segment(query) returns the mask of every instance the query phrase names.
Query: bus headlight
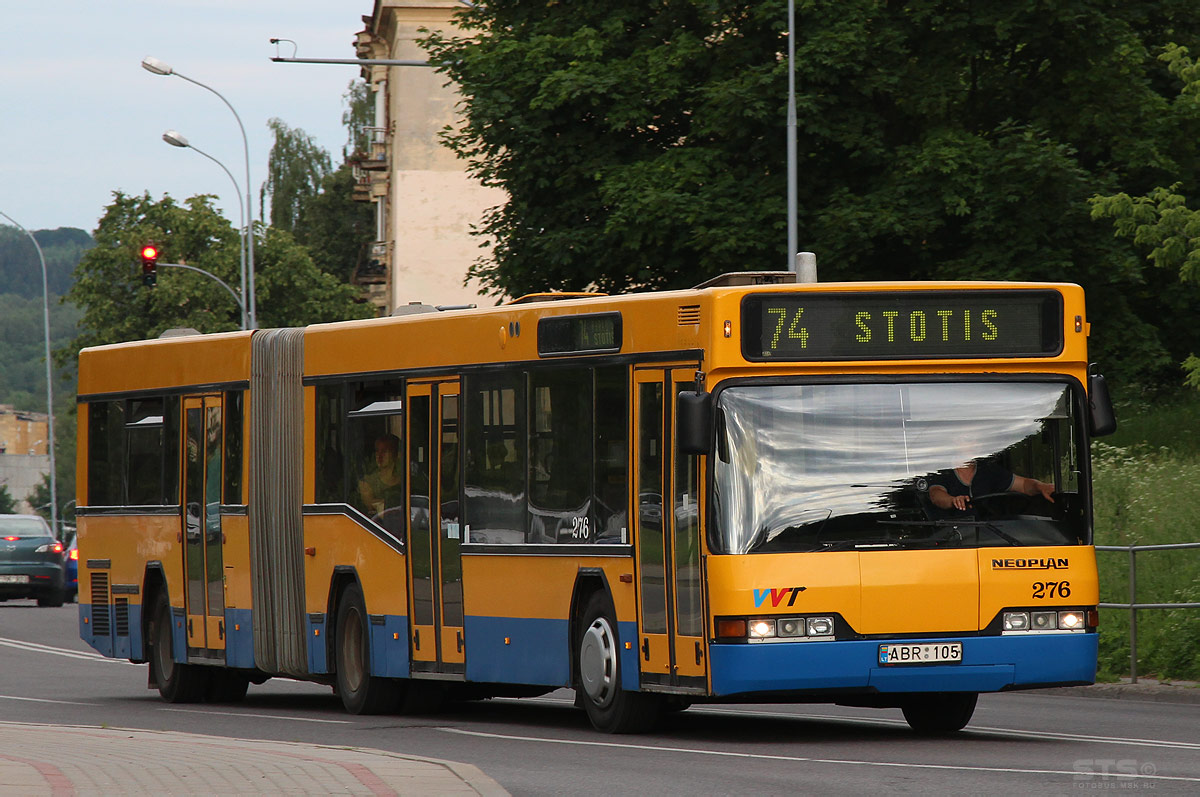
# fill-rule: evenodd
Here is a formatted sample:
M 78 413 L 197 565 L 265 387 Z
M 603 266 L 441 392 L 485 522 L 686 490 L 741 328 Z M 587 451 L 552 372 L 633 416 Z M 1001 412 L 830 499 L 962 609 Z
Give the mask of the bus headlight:
M 1039 611 L 1032 613 L 1031 620 L 1031 626 L 1033 630 L 1050 630 L 1058 627 L 1058 616 L 1057 612 L 1051 611 Z
M 1077 611 L 1064 611 L 1058 613 L 1058 628 L 1065 630 L 1076 630 L 1084 627 L 1085 623 L 1085 616 L 1083 612 Z
M 805 624 L 803 618 L 786 618 L 776 621 L 776 630 L 779 637 L 800 637 L 805 635 Z
M 1005 612 L 1003 616 L 1003 631 L 1024 631 L 1029 629 L 1029 614 L 1026 612 Z
M 761 639 L 772 638 L 776 636 L 776 621 L 772 619 L 756 619 L 749 622 L 749 635 L 750 639 Z
M 834 632 L 834 621 L 832 617 L 811 617 L 807 619 L 807 633 L 809 637 L 824 636 L 831 636 Z

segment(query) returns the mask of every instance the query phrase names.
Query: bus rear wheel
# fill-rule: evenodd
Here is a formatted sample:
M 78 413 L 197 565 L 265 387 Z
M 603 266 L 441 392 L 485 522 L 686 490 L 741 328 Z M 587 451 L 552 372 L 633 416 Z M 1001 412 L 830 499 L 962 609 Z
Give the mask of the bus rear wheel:
M 960 730 L 968 724 L 975 710 L 978 694 L 971 692 L 945 692 L 918 695 L 902 707 L 903 714 L 910 727 L 916 732 L 929 735 L 952 733 Z
M 637 733 L 651 730 L 657 721 L 661 707 L 661 698 L 657 695 L 622 690 L 621 685 L 620 649 L 616 622 L 604 594 L 598 592 L 591 595 L 584 610 L 576 650 L 576 686 L 578 698 L 595 728 L 605 733 Z
M 337 691 L 347 711 L 353 714 L 379 714 L 393 712 L 400 702 L 402 691 L 398 681 L 373 675 L 370 670 L 369 621 L 361 588 L 356 582 L 345 587 L 339 602 L 336 621 L 336 669 Z
M 176 662 L 172 653 L 173 615 L 165 593 L 160 592 L 156 600 L 150 637 L 151 643 L 150 667 L 161 697 L 169 703 L 192 703 L 204 700 L 211 675 L 209 668 Z

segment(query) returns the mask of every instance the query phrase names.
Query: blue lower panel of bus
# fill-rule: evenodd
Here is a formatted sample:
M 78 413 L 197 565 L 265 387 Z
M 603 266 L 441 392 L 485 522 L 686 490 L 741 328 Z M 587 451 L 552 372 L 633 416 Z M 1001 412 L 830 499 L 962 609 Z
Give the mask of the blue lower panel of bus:
M 232 667 L 250 669 L 255 668 L 252 620 L 252 610 L 228 608 L 225 610 L 226 620 L 226 665 Z
M 114 605 L 94 607 L 90 604 L 80 603 L 79 608 L 80 637 L 100 653 L 109 657 L 125 659 L 144 659 L 142 631 L 142 610 L 140 604 L 123 604 L 119 607 Z M 95 633 L 98 627 L 102 633 Z
M 963 663 L 881 667 L 878 661 L 880 644 L 890 642 L 917 643 L 950 641 L 945 639 L 922 639 L 753 644 L 715 644 L 710 647 L 713 693 L 723 695 L 838 689 L 872 689 L 882 692 L 970 691 L 987 692 L 1014 687 L 1094 681 L 1097 660 L 1097 634 L 1073 634 L 962 638 Z
M 570 661 L 569 620 L 468 616 L 465 620 L 465 636 L 467 640 L 466 675 L 468 681 L 566 686 L 571 682 Z M 639 688 L 637 644 L 621 651 L 622 686 L 633 691 Z M 635 622 L 618 622 L 618 632 L 623 640 L 637 640 L 637 626 Z

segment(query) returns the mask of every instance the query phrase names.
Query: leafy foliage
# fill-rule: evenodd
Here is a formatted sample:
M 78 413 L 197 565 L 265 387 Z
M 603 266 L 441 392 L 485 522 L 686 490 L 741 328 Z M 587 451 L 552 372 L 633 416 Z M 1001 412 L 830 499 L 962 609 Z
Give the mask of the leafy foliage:
M 14 227 L 0 224 L 0 294 L 13 293 L 26 298 L 42 298 L 42 280 L 41 265 L 35 249 L 24 232 Z M 42 230 L 32 231 L 46 261 L 48 286 L 51 296 L 61 296 L 70 288 L 71 273 L 82 254 L 93 245 L 92 239 L 85 231 L 73 228 L 59 228 L 54 230 Z
M 272 118 L 267 122 L 274 135 L 274 141 L 268 157 L 268 175 L 259 204 L 265 206 L 267 196 L 270 201 L 270 223 L 273 228 L 294 232 L 303 201 L 317 193 L 323 180 L 332 170 L 330 156 L 310 135 L 299 129 L 292 129 L 279 118 Z
M 295 234 L 297 242 L 307 247 L 314 262 L 321 269 L 347 282 L 353 276 L 365 245 L 374 239 L 376 226 L 372 204 L 353 200 L 355 181 L 352 165 L 343 163 L 339 168 L 324 178 L 319 193 L 306 199 L 302 204 Z
M 16 514 L 16 500 L 11 494 L 6 484 L 0 484 L 0 514 Z
M 1183 344 L 1153 298 L 1172 283 L 1142 269 L 1128 244 L 1099 234 L 1087 205 L 1088 197 L 1122 188 L 1136 192 L 1198 172 L 1196 121 L 1173 113 L 1171 65 L 1154 57 L 1167 42 L 1200 42 L 1200 16 L 1183 0 L 1098 4 L 1084 0 L 1052 3 L 965 3 L 960 0 L 811 0 L 796 3 L 800 246 L 819 253 L 823 279 L 1026 279 L 1079 281 L 1091 295 L 1096 347 L 1110 373 L 1126 381 L 1163 379 Z M 543 289 L 682 287 L 726 271 L 785 267 L 785 200 L 786 8 L 784 0 L 581 4 L 495 1 L 462 12 L 463 21 L 479 35 L 429 35 L 423 45 L 462 88 L 466 125 L 444 136 L 484 183 L 505 188 L 511 201 L 487 214 L 479 231 L 495 243 L 471 271 L 495 293 L 514 295 Z M 1195 291 L 1171 298 L 1195 308 Z
M 84 309 L 80 333 L 73 342 L 70 354 L 85 346 L 155 337 L 170 327 L 191 327 L 203 332 L 231 331 L 239 328 L 240 313 L 234 299 L 213 280 L 193 272 L 161 266 L 165 263 L 182 263 L 206 270 L 237 290 L 239 281 L 238 234 L 214 208 L 212 196 L 191 197 L 181 206 L 168 196 L 154 202 L 148 195 L 128 196 L 117 192 L 95 231 L 97 247 L 86 254 L 76 270 L 76 281 L 67 297 Z M 354 289 L 316 267 L 307 253 L 287 231 L 270 228 L 258 234 L 255 250 L 256 288 L 260 327 L 288 326 L 364 316 L 366 310 L 354 301 Z M 137 251 L 148 240 L 159 244 L 162 252 L 157 288 L 146 289 L 141 285 Z

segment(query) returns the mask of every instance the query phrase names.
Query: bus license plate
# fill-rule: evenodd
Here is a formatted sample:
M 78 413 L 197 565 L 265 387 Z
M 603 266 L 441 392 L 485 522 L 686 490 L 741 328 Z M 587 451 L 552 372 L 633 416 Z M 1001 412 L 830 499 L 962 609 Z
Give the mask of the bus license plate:
M 879 646 L 879 662 L 883 665 L 924 664 L 931 663 L 962 662 L 962 642 L 944 643 L 898 644 L 885 644 Z
M 0 575 L 0 583 L 7 584 L 25 584 L 29 583 L 29 575 Z

